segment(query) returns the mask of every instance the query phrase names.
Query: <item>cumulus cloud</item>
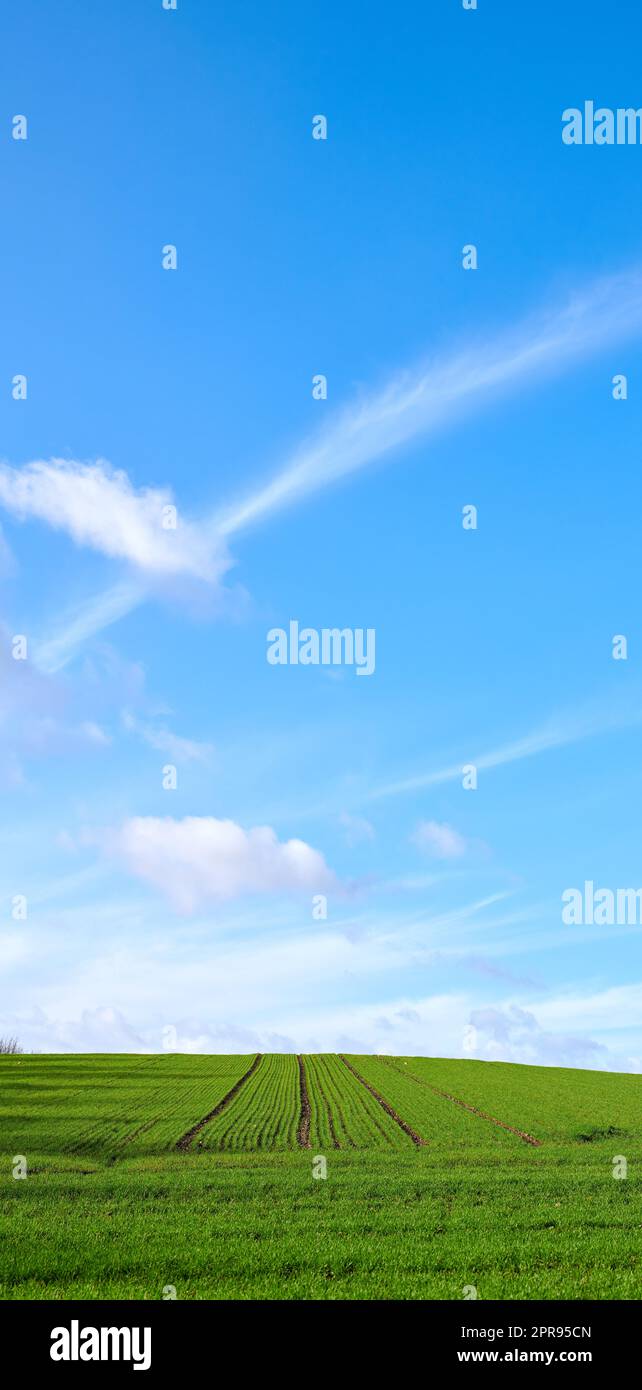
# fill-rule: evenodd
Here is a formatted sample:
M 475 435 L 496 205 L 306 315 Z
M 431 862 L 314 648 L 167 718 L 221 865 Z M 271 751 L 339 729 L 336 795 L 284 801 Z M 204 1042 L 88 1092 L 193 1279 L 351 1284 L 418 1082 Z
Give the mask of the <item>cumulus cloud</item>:
M 246 894 L 303 891 L 313 894 L 337 887 L 337 881 L 320 852 L 297 838 L 281 843 L 272 828 L 265 826 L 245 830 L 233 821 L 204 817 L 170 818 L 136 817 L 128 820 L 118 829 L 106 832 L 102 837 L 107 851 L 121 859 L 132 874 L 150 883 L 168 897 L 178 911 L 189 913 L 208 903 L 233 899 Z
M 632 1038 L 616 1029 L 597 1037 L 590 1026 L 589 1000 L 585 1017 L 570 1024 L 562 1014 L 565 995 L 550 1001 L 551 1009 L 560 1009 L 560 1027 L 543 1019 L 544 1007 L 511 1003 L 476 1006 L 469 994 L 448 992 L 419 997 L 390 994 L 388 987 L 395 965 L 391 944 L 369 943 L 354 947 L 324 927 L 322 935 L 284 935 L 277 943 L 264 935 L 248 952 L 246 943 L 231 935 L 227 943 L 208 941 L 196 922 L 164 944 L 126 929 L 120 944 L 95 956 L 86 937 L 84 908 L 75 947 L 60 963 L 59 949 L 53 950 L 49 929 L 31 943 L 15 933 L 6 953 L 5 968 L 11 974 L 12 1013 L 0 1013 L 0 1035 L 17 1036 L 24 1048 L 39 1051 L 152 1051 L 157 1052 L 350 1051 L 411 1056 L 458 1057 L 640 1073 L 642 1064 Z M 632 1012 L 621 1017 L 637 1037 L 641 983 L 626 987 Z M 368 980 L 369 1000 L 345 996 L 347 975 Z M 29 971 L 20 983 L 21 952 L 31 951 Z M 33 978 L 45 958 L 40 981 Z M 386 975 L 378 990 L 375 977 Z
M 139 1032 L 131 1025 L 118 1008 L 107 1006 L 81 1010 L 80 1018 L 73 1020 L 53 1018 L 39 1008 L 33 1009 L 27 1013 L 0 1019 L 0 1032 L 10 1036 L 16 1036 L 22 1046 L 37 1053 L 59 1052 L 120 1053 L 140 1053 L 151 1050 Z
M 21 468 L 0 464 L 0 504 L 19 521 L 40 520 L 70 536 L 78 545 L 91 548 L 107 556 L 128 562 L 137 570 L 149 576 L 187 575 L 211 582 L 217 581 L 230 565 L 224 543 L 211 527 L 178 517 L 175 530 L 163 526 L 167 506 L 173 506 L 172 493 L 167 489 L 148 487 L 136 490 L 123 470 L 114 470 L 105 460 L 88 463 L 53 458 L 31 462 Z
M 423 852 L 437 859 L 453 859 L 462 857 L 465 853 L 467 848 L 467 842 L 456 830 L 446 823 L 441 823 L 434 821 L 423 821 L 419 825 L 411 838 L 413 843 Z
M 534 1014 L 515 1005 L 502 1008 L 475 1009 L 471 1014 L 467 1051 L 478 1058 L 522 1063 L 581 1068 L 609 1069 L 612 1062 L 607 1047 L 589 1037 L 547 1031 L 541 1027 Z

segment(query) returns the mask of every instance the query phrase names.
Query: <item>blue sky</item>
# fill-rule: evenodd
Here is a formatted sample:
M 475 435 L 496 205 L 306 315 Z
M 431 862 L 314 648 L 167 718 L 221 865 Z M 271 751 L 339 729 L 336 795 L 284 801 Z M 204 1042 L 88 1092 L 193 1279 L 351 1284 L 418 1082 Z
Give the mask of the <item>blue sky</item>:
M 642 277 L 640 147 L 566 147 L 560 114 L 569 106 L 642 106 L 638 58 L 642 20 L 631 2 L 606 21 L 598 3 L 532 6 L 433 4 L 220 5 L 121 0 L 97 9 L 67 0 L 48 10 L 27 0 L 8 19 L 2 49 L 2 319 L 0 374 L 2 570 L 0 1028 L 36 1050 L 347 1048 L 642 1070 L 640 926 L 565 927 L 560 895 L 588 879 L 608 888 L 641 887 L 642 693 L 639 581 Z M 376 672 L 363 680 L 350 668 L 270 666 L 266 634 L 294 619 L 307 626 L 376 629 Z M 612 660 L 613 635 L 628 636 L 628 661 Z M 462 246 L 478 246 L 478 270 L 462 270 Z M 158 524 L 165 504 L 178 507 L 176 533 Z M 628 400 L 613 400 L 612 376 L 627 374 Z M 177 246 L 178 270 L 162 270 L 162 246 Z M 477 790 L 463 790 L 460 769 L 478 765 Z M 312 139 L 312 116 L 327 116 L 328 140 Z M 327 375 L 328 400 L 312 399 L 314 374 Z M 13 660 L 14 635 L 28 636 L 28 661 Z M 28 140 L 11 137 L 15 114 L 28 116 Z M 478 530 L 462 529 L 464 505 L 478 507 Z M 27 375 L 27 400 L 13 400 L 11 381 Z M 177 767 L 177 789 L 162 788 L 166 764 Z M 327 918 L 312 916 L 317 893 L 327 896 Z M 27 919 L 13 916 L 18 895 L 27 898 Z

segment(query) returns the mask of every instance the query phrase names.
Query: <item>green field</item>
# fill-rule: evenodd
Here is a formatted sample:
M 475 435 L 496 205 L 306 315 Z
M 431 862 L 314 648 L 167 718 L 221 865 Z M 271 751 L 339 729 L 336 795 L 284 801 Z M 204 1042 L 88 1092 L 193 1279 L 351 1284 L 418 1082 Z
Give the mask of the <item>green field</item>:
M 463 1299 L 472 1286 L 481 1299 L 639 1299 L 642 1295 L 642 1079 L 636 1076 L 448 1059 L 316 1056 L 102 1055 L 0 1056 L 0 1296 L 4 1299 L 136 1298 L 241 1299 Z M 614 1158 L 626 1159 L 627 1177 L 614 1179 Z

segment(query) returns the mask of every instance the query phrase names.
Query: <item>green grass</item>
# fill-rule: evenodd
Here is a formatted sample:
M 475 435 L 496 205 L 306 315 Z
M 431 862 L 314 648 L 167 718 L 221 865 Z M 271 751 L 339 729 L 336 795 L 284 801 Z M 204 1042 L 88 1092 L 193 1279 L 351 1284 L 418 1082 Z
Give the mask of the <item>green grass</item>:
M 253 1061 L 253 1057 L 0 1057 L 0 1241 L 0 1298 L 161 1298 L 168 1284 L 187 1299 L 459 1299 L 471 1283 L 485 1299 L 639 1299 L 642 1292 L 642 1082 L 637 1077 L 429 1059 L 347 1059 L 428 1143 L 419 1149 L 335 1056 L 304 1059 L 311 1107 L 310 1150 L 298 1147 L 299 1081 L 295 1057 L 266 1057 L 222 1113 L 202 1129 L 187 1152 L 175 1152 L 175 1140 L 216 1105 Z M 538 1149 L 433 1093 L 440 1088 L 543 1140 Z M 614 1181 L 611 1161 L 618 1153 L 628 1158 L 627 1180 Z M 19 1153 L 27 1158 L 28 1178 L 13 1178 L 12 1161 Z M 327 1178 L 312 1175 L 319 1153 L 327 1159 Z
M 596 1139 L 621 1136 L 642 1141 L 642 1078 L 638 1075 L 609 1074 L 604 1072 L 521 1066 L 515 1064 L 416 1058 L 408 1060 L 408 1068 L 413 1074 L 439 1088 L 450 1092 L 505 1121 L 528 1131 L 541 1140 L 552 1140 L 590 1142 Z
M 184 1133 L 221 1100 L 252 1062 L 254 1056 L 102 1056 L 0 1058 L 0 1133 L 10 1130 L 14 1154 L 36 1149 L 40 1153 L 115 1156 L 127 1149 L 128 1154 L 155 1153 L 172 1148 Z

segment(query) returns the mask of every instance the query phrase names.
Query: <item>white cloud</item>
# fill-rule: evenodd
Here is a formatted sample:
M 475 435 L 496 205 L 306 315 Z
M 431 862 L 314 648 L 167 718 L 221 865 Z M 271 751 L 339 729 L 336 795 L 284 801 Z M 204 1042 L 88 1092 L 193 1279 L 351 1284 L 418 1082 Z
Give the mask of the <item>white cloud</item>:
M 642 274 L 637 270 L 596 282 L 547 315 L 527 321 L 500 336 L 397 375 L 382 388 L 348 406 L 311 442 L 306 442 L 275 477 L 238 504 L 229 506 L 200 522 L 182 522 L 176 532 L 161 530 L 161 509 L 172 500 L 167 489 L 134 489 L 125 473 L 102 461 L 90 464 L 57 460 L 32 462 L 20 470 L 6 465 L 0 469 L 0 501 L 16 516 L 38 518 L 68 532 L 78 542 L 131 563 L 145 577 L 182 574 L 217 581 L 230 564 L 225 547 L 226 538 L 340 478 L 361 469 L 417 438 L 460 418 L 465 407 L 484 404 L 501 390 L 526 384 L 571 365 L 585 355 L 642 330 Z M 83 640 L 129 612 L 148 596 L 144 588 L 119 588 L 95 597 L 60 634 L 42 645 L 44 656 L 55 670 L 68 661 Z M 458 775 L 458 767 L 426 782 Z
M 297 1051 L 386 1051 L 397 1055 L 474 1056 L 487 1059 L 637 1072 L 642 983 L 634 982 L 593 995 L 562 988 L 551 998 L 534 1000 L 526 987 L 507 999 L 504 981 L 485 980 L 483 987 L 438 986 L 435 971 L 449 954 L 460 956 L 460 914 L 400 923 L 394 918 L 377 919 L 366 932 L 352 937 L 344 922 L 303 922 L 297 903 L 274 902 L 269 933 L 257 923 L 250 903 L 175 923 L 154 904 L 80 902 L 70 909 L 67 894 L 59 907 L 36 913 L 28 938 L 14 932 L 5 954 L 12 1013 L 0 1016 L 0 1033 L 16 1034 L 25 1047 L 80 1050 L 97 1046 L 110 1050 L 109 1033 L 114 1028 L 114 1047 L 129 1050 L 168 1048 L 166 1027 L 175 1026 L 180 1049 L 209 1052 L 271 1050 L 285 1045 Z M 129 1021 L 129 1045 L 116 1015 Z M 253 919 L 257 930 L 249 944 L 246 936 Z M 19 947 L 30 956 L 27 972 Z M 461 910 L 469 917 L 482 904 Z M 486 923 L 494 936 L 495 920 Z M 101 1014 L 108 1000 L 111 1013 Z
M 119 829 L 106 832 L 102 838 L 108 851 L 123 860 L 130 872 L 148 882 L 165 894 L 180 912 L 191 912 L 207 902 L 223 901 L 251 893 L 280 893 L 303 891 L 313 894 L 337 887 L 337 881 L 321 854 L 303 841 L 294 839 L 281 843 L 271 827 L 256 827 L 247 831 L 232 821 L 205 817 L 187 817 L 180 821 L 172 818 L 138 817 L 127 820 Z
M 351 849 L 361 843 L 372 841 L 375 837 L 375 830 L 371 823 L 364 817 L 342 812 L 339 818 L 345 833 L 346 842 Z
M 546 1065 L 560 1067 L 605 1069 L 610 1070 L 623 1063 L 610 1054 L 608 1048 L 587 1035 L 570 1034 L 566 1032 L 547 1031 L 541 1027 L 534 1014 L 513 1004 L 505 1007 L 472 1010 L 467 1042 L 469 1055 L 492 1061 L 507 1061 L 530 1065 Z
M 26 960 L 29 953 L 28 946 L 23 933 L 15 932 L 4 932 L 0 934 L 0 973 L 12 968 Z
M 140 1053 L 157 1050 L 147 1046 L 143 1038 L 127 1021 L 118 1009 L 108 1006 L 100 1006 L 93 1009 L 82 1010 L 79 1018 L 71 1021 L 51 1017 L 39 1009 L 32 1009 L 26 1014 L 9 1017 L 4 1025 L 5 1033 L 16 1037 L 23 1048 L 37 1052 Z
M 387 385 L 349 406 L 311 442 L 307 442 L 277 476 L 240 503 L 220 514 L 217 522 L 222 535 L 230 535 L 340 478 L 361 469 L 387 453 L 460 417 L 465 407 L 484 403 L 500 390 L 534 380 L 568 366 L 587 353 L 601 349 L 608 343 L 639 332 L 642 327 L 642 274 L 637 270 L 598 281 L 560 307 L 536 320 L 531 319 L 499 337 L 398 375 Z
M 625 985 L 614 985 L 590 994 L 579 994 L 575 991 L 567 991 L 537 1005 L 536 1011 L 539 1022 L 553 1029 L 570 1024 L 576 1028 L 607 1031 L 614 1029 L 638 1029 L 642 1015 L 642 982 L 632 982 Z
M 0 528 L 0 578 L 5 579 L 11 577 L 15 574 L 15 565 L 12 553 L 7 543 L 1 525 Z
M 89 720 L 83 722 L 80 727 L 80 733 L 91 742 L 106 746 L 111 743 L 111 738 L 103 728 L 93 721 Z
M 136 490 L 123 470 L 114 470 L 107 462 L 84 463 L 55 459 L 32 461 L 20 469 L 0 463 L 0 503 L 18 520 L 39 520 L 69 535 L 78 545 L 88 547 L 110 557 L 128 562 L 143 574 L 154 576 L 191 575 L 210 582 L 216 582 L 230 565 L 223 541 L 209 528 L 178 516 L 176 530 L 163 527 L 164 509 L 174 501 L 169 490 L 149 487 Z
M 140 585 L 129 582 L 117 584 L 91 597 L 72 612 L 62 615 L 58 632 L 49 638 L 34 644 L 34 664 L 45 673 L 54 674 L 64 668 L 80 647 L 91 637 L 118 622 L 138 605 L 146 596 L 146 592 Z
M 123 725 L 127 731 L 136 734 L 157 751 L 165 753 L 178 764 L 182 762 L 208 762 L 214 750 L 211 744 L 190 739 L 176 734 L 166 727 L 144 723 L 125 711 L 122 717 Z
M 100 1004 L 66 1015 L 51 1001 L 45 1006 L 0 1016 L 0 1035 L 17 1036 L 23 1047 L 35 1051 L 237 1053 L 257 1051 L 324 1052 L 349 1051 L 407 1056 L 463 1057 L 537 1065 L 640 1073 L 642 1060 L 630 1052 L 614 1051 L 589 1036 L 542 1030 L 532 1013 L 515 1006 L 470 1010 L 470 1001 L 462 994 L 446 993 L 419 998 L 396 994 L 367 1003 L 328 1005 L 311 1004 L 303 1010 L 293 1002 L 277 1015 L 258 1006 L 249 1020 L 243 997 L 243 977 L 240 971 L 232 999 L 208 1003 L 209 990 L 217 973 L 204 981 L 200 970 L 178 1000 L 168 986 L 163 1011 L 158 1011 L 158 990 L 152 1022 L 148 1003 L 132 996 L 128 1003 L 129 1019 L 121 1006 Z M 142 954 L 119 964 L 120 980 L 125 967 L 134 978 L 143 976 L 148 964 Z
M 465 853 L 467 848 L 467 842 L 455 829 L 446 823 L 441 823 L 434 821 L 421 822 L 411 838 L 413 843 L 423 852 L 437 859 L 453 859 L 462 857 Z
M 109 745 L 110 739 L 102 724 L 87 715 L 84 700 L 73 702 L 66 691 L 48 674 L 40 671 L 29 661 L 15 661 L 11 654 L 11 636 L 0 623 L 0 722 L 5 750 L 0 766 L 0 785 L 25 786 L 28 780 L 24 765 L 28 760 L 48 755 L 62 755 L 74 749 L 91 747 L 97 751 Z

